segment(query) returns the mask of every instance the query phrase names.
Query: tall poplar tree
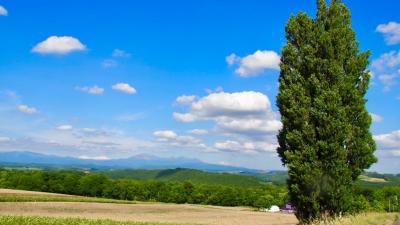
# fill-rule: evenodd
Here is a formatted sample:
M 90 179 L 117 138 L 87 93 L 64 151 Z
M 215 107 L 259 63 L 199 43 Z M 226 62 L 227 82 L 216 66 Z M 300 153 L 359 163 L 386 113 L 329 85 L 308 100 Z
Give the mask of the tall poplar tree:
M 287 183 L 290 198 L 296 209 L 296 215 L 302 223 L 308 223 L 315 220 L 323 220 L 343 214 L 351 210 L 353 198 L 352 193 L 353 184 L 362 171 L 367 168 L 376 161 L 374 153 L 376 147 L 369 129 L 371 122 L 371 118 L 365 107 L 366 100 L 364 96 L 368 88 L 370 75 L 367 69 L 369 52 L 360 52 L 350 21 L 350 13 L 346 6 L 338 0 L 331 0 L 330 5 L 326 4 L 324 0 L 317 0 L 317 16 L 314 20 L 304 13 L 290 17 L 285 29 L 287 42 L 282 51 L 279 82 L 279 92 L 277 98 L 277 104 L 280 111 L 283 126 L 278 135 L 279 146 L 277 150 L 283 164 L 288 168 L 289 178 Z

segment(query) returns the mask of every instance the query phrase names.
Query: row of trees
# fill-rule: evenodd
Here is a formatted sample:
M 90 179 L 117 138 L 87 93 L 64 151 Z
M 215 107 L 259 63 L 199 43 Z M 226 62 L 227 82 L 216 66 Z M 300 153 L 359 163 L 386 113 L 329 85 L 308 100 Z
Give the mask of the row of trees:
M 254 187 L 243 187 L 222 185 L 202 184 L 194 184 L 188 181 L 184 182 L 166 182 L 151 180 L 115 179 L 111 179 L 99 173 L 91 173 L 87 174 L 75 171 L 35 171 L 13 170 L 0 170 L 0 187 L 28 190 L 98 197 L 126 200 L 149 201 L 176 203 L 204 204 L 224 206 L 248 206 L 258 208 L 267 208 L 273 205 L 277 205 L 281 206 L 288 202 L 288 197 L 286 188 L 282 186 L 270 185 L 266 185 Z M 383 187 L 379 188 L 375 187 L 364 187 L 358 186 L 354 188 L 353 200 L 349 210 L 353 212 L 366 211 L 400 211 L 400 186 Z
M 188 181 L 184 182 L 167 182 L 151 180 L 115 179 L 111 179 L 100 173 L 91 173 L 87 174 L 74 171 L 32 171 L 10 170 L 0 170 L 0 187 L 68 194 L 96 197 L 101 197 L 125 200 L 150 201 L 178 203 L 206 204 L 224 206 L 247 206 L 259 208 L 267 208 L 273 205 L 283 205 L 287 200 L 287 193 L 285 188 L 272 185 L 266 185 L 255 187 L 244 187 L 210 184 L 195 184 Z

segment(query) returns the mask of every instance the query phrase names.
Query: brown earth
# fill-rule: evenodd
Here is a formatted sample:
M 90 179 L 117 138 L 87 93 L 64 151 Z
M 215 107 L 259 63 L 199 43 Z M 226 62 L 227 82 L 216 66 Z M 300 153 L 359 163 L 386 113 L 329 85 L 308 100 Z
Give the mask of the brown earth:
M 187 223 L 209 224 L 222 225 L 269 225 L 274 224 L 278 225 L 289 224 L 296 224 L 297 220 L 293 214 L 259 212 L 245 207 L 226 207 L 180 204 L 147 203 L 127 204 L 103 203 L 72 202 L 0 202 L 0 215 L 29 215 L 59 217 L 76 217 L 92 219 L 108 219 L 124 221 L 141 221 Z M 15 195 L 33 194 L 44 195 L 58 195 L 53 194 L 0 189 L 0 194 Z

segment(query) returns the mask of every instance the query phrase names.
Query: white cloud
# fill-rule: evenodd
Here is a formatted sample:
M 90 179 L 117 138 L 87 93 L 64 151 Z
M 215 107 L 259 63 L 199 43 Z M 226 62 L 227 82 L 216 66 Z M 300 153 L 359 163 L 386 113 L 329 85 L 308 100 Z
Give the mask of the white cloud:
M 396 68 L 399 64 L 400 66 L 400 51 L 396 52 L 397 51 L 390 51 L 390 52 L 382 54 L 380 57 L 372 62 L 372 67 L 377 70 L 379 71 L 383 71 L 389 68 Z
M 190 105 L 196 98 L 196 96 L 194 95 L 181 95 L 183 96 L 178 96 L 176 99 L 176 103 L 180 105 Z
M 240 57 L 239 57 L 235 54 L 233 53 L 231 54 L 225 58 L 226 61 L 228 65 L 232 65 L 240 61 Z
M 215 143 L 213 148 L 222 151 L 234 151 L 246 153 L 267 152 L 275 152 L 276 146 L 276 135 L 278 131 L 282 126 L 281 122 L 276 118 L 276 114 L 272 111 L 271 104 L 267 96 L 259 92 L 249 91 L 245 92 L 226 93 L 224 92 L 216 93 L 212 93 L 191 103 L 186 113 L 173 113 L 173 117 L 177 120 L 183 122 L 206 121 L 214 121 L 216 125 L 216 129 L 218 134 L 229 137 L 229 140 Z
M 208 134 L 208 131 L 203 129 L 191 129 L 193 130 L 189 130 L 188 133 L 196 135 L 203 135 Z
M 267 96 L 259 92 L 247 91 L 249 92 L 224 93 L 226 92 L 213 93 L 194 102 L 190 105 L 190 109 L 188 113 L 174 113 L 173 115 L 175 119 L 184 122 L 190 122 L 200 120 L 213 120 L 217 122 L 217 125 L 225 130 L 238 131 L 260 131 L 271 132 L 279 129 L 281 125 L 279 121 L 275 119 L 275 113 L 272 111 L 270 102 Z
M 56 127 L 57 130 L 64 131 L 68 131 L 73 129 L 72 125 L 66 124 L 62 124 L 64 125 L 60 125 Z
M 0 16 L 8 16 L 8 12 L 5 7 L 4 7 L 0 5 Z
M 232 54 L 226 57 L 226 62 L 230 65 L 238 64 L 238 68 L 235 71 L 235 73 L 242 77 L 247 77 L 259 75 L 259 74 L 268 69 L 275 70 L 279 70 L 280 56 L 276 52 L 267 50 L 258 50 L 252 54 L 248 55 L 244 57 L 239 57 L 234 54 Z
M 111 68 L 117 67 L 118 66 L 118 62 L 112 59 L 106 59 L 102 61 L 101 66 L 106 69 Z
M 139 140 L 134 137 L 126 135 L 122 132 L 118 130 L 100 129 L 89 128 L 87 129 L 73 129 L 67 132 L 53 132 L 56 127 L 48 130 L 36 130 L 26 133 L 24 137 L 15 139 L 5 142 L 0 142 L 0 150 L 9 150 L 11 149 L 23 151 L 33 151 L 41 153 L 62 155 L 75 157 L 84 155 L 89 156 L 103 156 L 120 158 L 123 157 L 128 157 L 141 151 L 147 152 L 151 149 L 156 151 L 155 144 L 147 141 Z
M 384 86 L 383 91 L 388 92 L 386 91 L 390 91 L 392 86 L 393 86 L 397 83 L 396 80 L 396 78 L 399 76 L 396 74 L 380 74 L 378 78 L 382 83 Z
M 126 83 L 117 83 L 113 85 L 112 84 L 112 89 L 116 90 L 129 94 L 134 94 L 136 93 L 136 89 L 128 84 Z
M 4 136 L 0 136 L 0 142 L 7 142 L 11 141 L 11 138 L 9 137 Z
M 170 130 L 158 130 L 160 131 L 155 131 L 153 134 L 155 137 L 165 139 L 173 139 L 177 137 L 178 136 L 174 131 Z
M 110 160 L 110 158 L 106 156 L 91 156 L 81 155 L 83 156 L 78 156 L 79 159 L 90 160 Z
M 218 130 L 219 130 L 224 134 L 241 135 L 250 138 L 269 136 L 275 136 L 282 125 L 280 121 L 276 119 L 276 115 L 271 108 L 271 104 L 267 96 L 259 92 L 250 91 L 246 92 L 227 93 L 223 92 L 210 94 L 196 101 L 191 104 L 187 113 L 173 113 L 173 117 L 177 120 L 183 122 L 187 122 L 211 120 L 215 122 Z
M 123 50 L 119 49 L 114 49 L 112 53 L 112 57 L 119 58 L 126 58 L 131 56 L 131 54 Z
M 392 45 L 400 43 L 400 24 L 395 22 L 390 22 L 386 24 L 381 24 L 377 26 L 376 31 L 381 33 L 384 35 L 385 41 L 388 45 Z
M 186 135 L 179 135 L 173 131 L 171 130 L 158 130 L 160 131 L 155 131 L 153 134 L 158 142 L 166 144 L 173 147 L 198 149 L 207 152 L 213 152 L 216 150 L 212 148 L 203 143 L 202 144 L 202 140 Z
M 400 130 L 395 130 L 390 133 L 375 135 L 373 137 L 377 145 L 378 154 L 384 156 L 400 156 Z
M 235 152 L 241 152 L 249 154 L 253 154 L 259 152 L 266 152 L 271 153 L 276 152 L 276 148 L 279 146 L 277 144 L 273 144 L 265 142 L 252 142 L 246 141 L 242 142 L 230 140 L 225 140 L 227 141 L 220 142 L 216 142 L 214 145 L 215 148 L 222 151 Z
M 82 51 L 86 50 L 86 46 L 82 44 L 79 40 L 73 37 L 69 36 L 50 36 L 45 40 L 37 44 L 32 50 L 32 52 L 44 54 L 48 54 L 63 55 L 73 52 L 78 51 Z
M 91 94 L 98 95 L 103 93 L 104 91 L 104 89 L 100 87 L 99 87 L 96 85 L 95 85 L 91 87 L 76 87 L 76 90 L 83 92 L 85 92 Z
M 181 113 L 174 112 L 173 114 L 173 118 L 179 121 L 184 122 L 192 122 L 198 120 L 198 119 L 195 115 L 188 113 L 183 114 Z
M 237 152 L 241 152 L 244 151 L 249 153 L 251 152 L 255 152 L 255 148 L 254 144 L 250 142 L 244 143 L 240 143 L 236 141 L 228 140 L 227 141 L 221 142 L 216 142 L 214 146 L 216 148 L 220 150 L 227 151 Z
M 378 148 L 387 149 L 395 148 L 399 148 L 400 146 L 400 130 L 395 130 L 390 133 L 377 135 L 374 135 L 374 139 L 378 145 Z
M 370 114 L 373 122 L 381 122 L 383 119 L 383 117 L 377 114 L 371 113 Z
M 21 112 L 27 114 L 36 114 L 38 112 L 36 108 L 27 106 L 28 105 L 19 104 L 21 105 L 17 105 L 17 109 Z
M 93 128 L 82 128 L 82 130 L 83 132 L 92 133 L 96 132 L 97 130 Z
M 400 76 L 399 69 L 400 71 L 400 51 L 396 52 L 397 51 L 390 51 L 390 52 L 382 54 L 379 58 L 375 59 L 372 63 L 373 74 L 377 74 L 377 76 L 379 80 L 383 85 L 383 91 L 390 91 L 393 85 L 394 86 L 397 82 L 397 80 Z

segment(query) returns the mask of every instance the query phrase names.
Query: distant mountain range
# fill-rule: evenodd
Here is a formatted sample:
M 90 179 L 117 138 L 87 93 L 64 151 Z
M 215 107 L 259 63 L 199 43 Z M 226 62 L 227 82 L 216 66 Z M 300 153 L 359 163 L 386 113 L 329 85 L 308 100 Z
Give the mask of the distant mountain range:
M 103 160 L 83 159 L 71 157 L 64 157 L 52 155 L 48 155 L 31 152 L 21 151 L 11 151 L 9 152 L 0 152 L 0 165 L 5 166 L 33 166 L 61 168 L 76 168 L 99 169 L 163 169 L 186 168 L 215 172 L 232 172 L 255 173 L 261 172 L 257 170 L 247 168 L 213 164 L 206 163 L 199 160 L 180 157 L 178 158 L 162 158 L 150 155 L 138 155 L 127 158 Z

